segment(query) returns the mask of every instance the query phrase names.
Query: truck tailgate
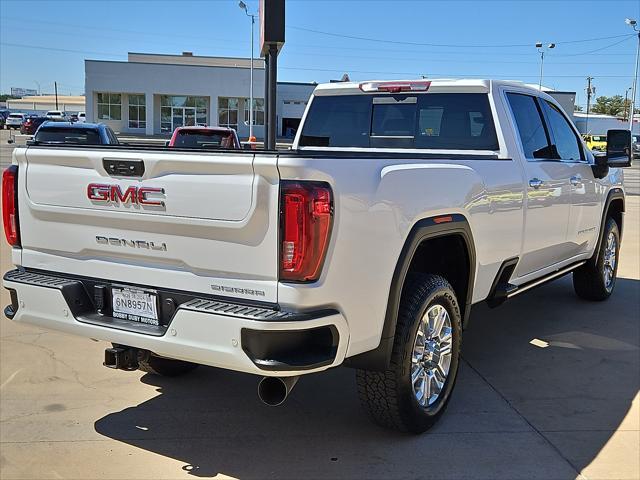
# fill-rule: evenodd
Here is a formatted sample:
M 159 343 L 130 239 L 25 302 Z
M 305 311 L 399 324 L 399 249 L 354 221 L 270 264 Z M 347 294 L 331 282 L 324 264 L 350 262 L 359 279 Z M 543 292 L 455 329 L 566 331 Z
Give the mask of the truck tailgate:
M 143 150 L 52 148 L 31 147 L 16 153 L 19 165 L 19 203 L 23 266 L 151 286 L 273 302 L 277 301 L 278 210 L 279 180 L 275 155 L 258 155 L 242 152 L 182 152 Z M 133 177 L 126 174 L 128 167 L 136 172 Z

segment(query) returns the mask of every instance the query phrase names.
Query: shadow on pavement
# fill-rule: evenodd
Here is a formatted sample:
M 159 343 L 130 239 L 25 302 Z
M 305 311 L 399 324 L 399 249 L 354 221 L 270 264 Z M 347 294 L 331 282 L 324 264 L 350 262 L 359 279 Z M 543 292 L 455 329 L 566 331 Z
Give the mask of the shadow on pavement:
M 416 478 L 428 476 L 438 478 L 543 478 L 572 479 L 596 456 L 625 417 L 639 388 L 639 337 L 640 281 L 619 279 L 615 295 L 605 303 L 582 302 L 574 294 L 568 277 L 491 310 L 481 305 L 474 310 L 470 327 L 465 333 L 463 365 L 454 397 L 444 418 L 430 433 L 418 437 L 387 431 L 371 424 L 358 406 L 353 370 L 337 369 L 301 379 L 284 407 L 272 408 L 261 405 L 256 395 L 258 377 L 202 367 L 184 378 L 170 379 L 145 374 L 141 381 L 156 386 L 159 395 L 143 403 L 103 417 L 94 424 L 98 434 L 183 462 L 182 469 L 197 477 L 210 477 L 220 473 L 240 478 L 338 478 Z

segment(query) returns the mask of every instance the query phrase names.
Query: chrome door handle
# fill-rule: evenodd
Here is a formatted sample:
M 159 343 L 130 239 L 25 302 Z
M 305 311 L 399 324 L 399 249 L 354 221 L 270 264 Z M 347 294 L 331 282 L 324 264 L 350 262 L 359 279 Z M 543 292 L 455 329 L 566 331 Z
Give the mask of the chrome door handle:
M 537 190 L 538 189 L 543 185 L 543 181 L 537 178 L 534 178 L 529 180 L 529 186 Z
M 570 180 L 571 185 L 576 186 L 578 186 L 582 184 L 582 178 L 580 175 L 576 175 L 571 177 Z

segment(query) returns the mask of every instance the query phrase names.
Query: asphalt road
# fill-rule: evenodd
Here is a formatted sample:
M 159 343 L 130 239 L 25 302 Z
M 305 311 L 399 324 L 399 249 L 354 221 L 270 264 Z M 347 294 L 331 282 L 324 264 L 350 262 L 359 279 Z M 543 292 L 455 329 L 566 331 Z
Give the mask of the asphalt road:
M 226 477 L 244 478 L 328 478 L 611 479 L 639 479 L 640 469 L 640 196 L 629 196 L 619 278 L 614 295 L 604 303 L 583 302 L 575 296 L 568 277 L 516 298 L 494 310 L 479 305 L 473 312 L 470 326 L 465 332 L 461 372 L 451 405 L 440 423 L 425 436 L 396 434 L 370 424 L 357 403 L 354 372 L 344 367 L 301 379 L 286 404 L 276 409 L 261 405 L 256 396 L 257 377 L 204 367 L 183 378 L 166 379 L 135 372 L 114 371 L 101 366 L 105 344 L 0 320 L 0 478 L 67 478 L 90 479 Z M 3 272 L 10 268 L 8 249 L 3 240 L 0 252 Z M 1 305 L 8 304 L 8 295 L 2 290 Z

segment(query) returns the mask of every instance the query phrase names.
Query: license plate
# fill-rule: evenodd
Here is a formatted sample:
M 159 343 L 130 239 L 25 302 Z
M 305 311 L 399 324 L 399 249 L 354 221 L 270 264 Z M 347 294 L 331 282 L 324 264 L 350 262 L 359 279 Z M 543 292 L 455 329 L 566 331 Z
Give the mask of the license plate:
M 123 288 L 112 288 L 112 312 L 113 317 L 152 325 L 159 325 L 157 307 L 157 293 L 150 291 L 125 287 Z

